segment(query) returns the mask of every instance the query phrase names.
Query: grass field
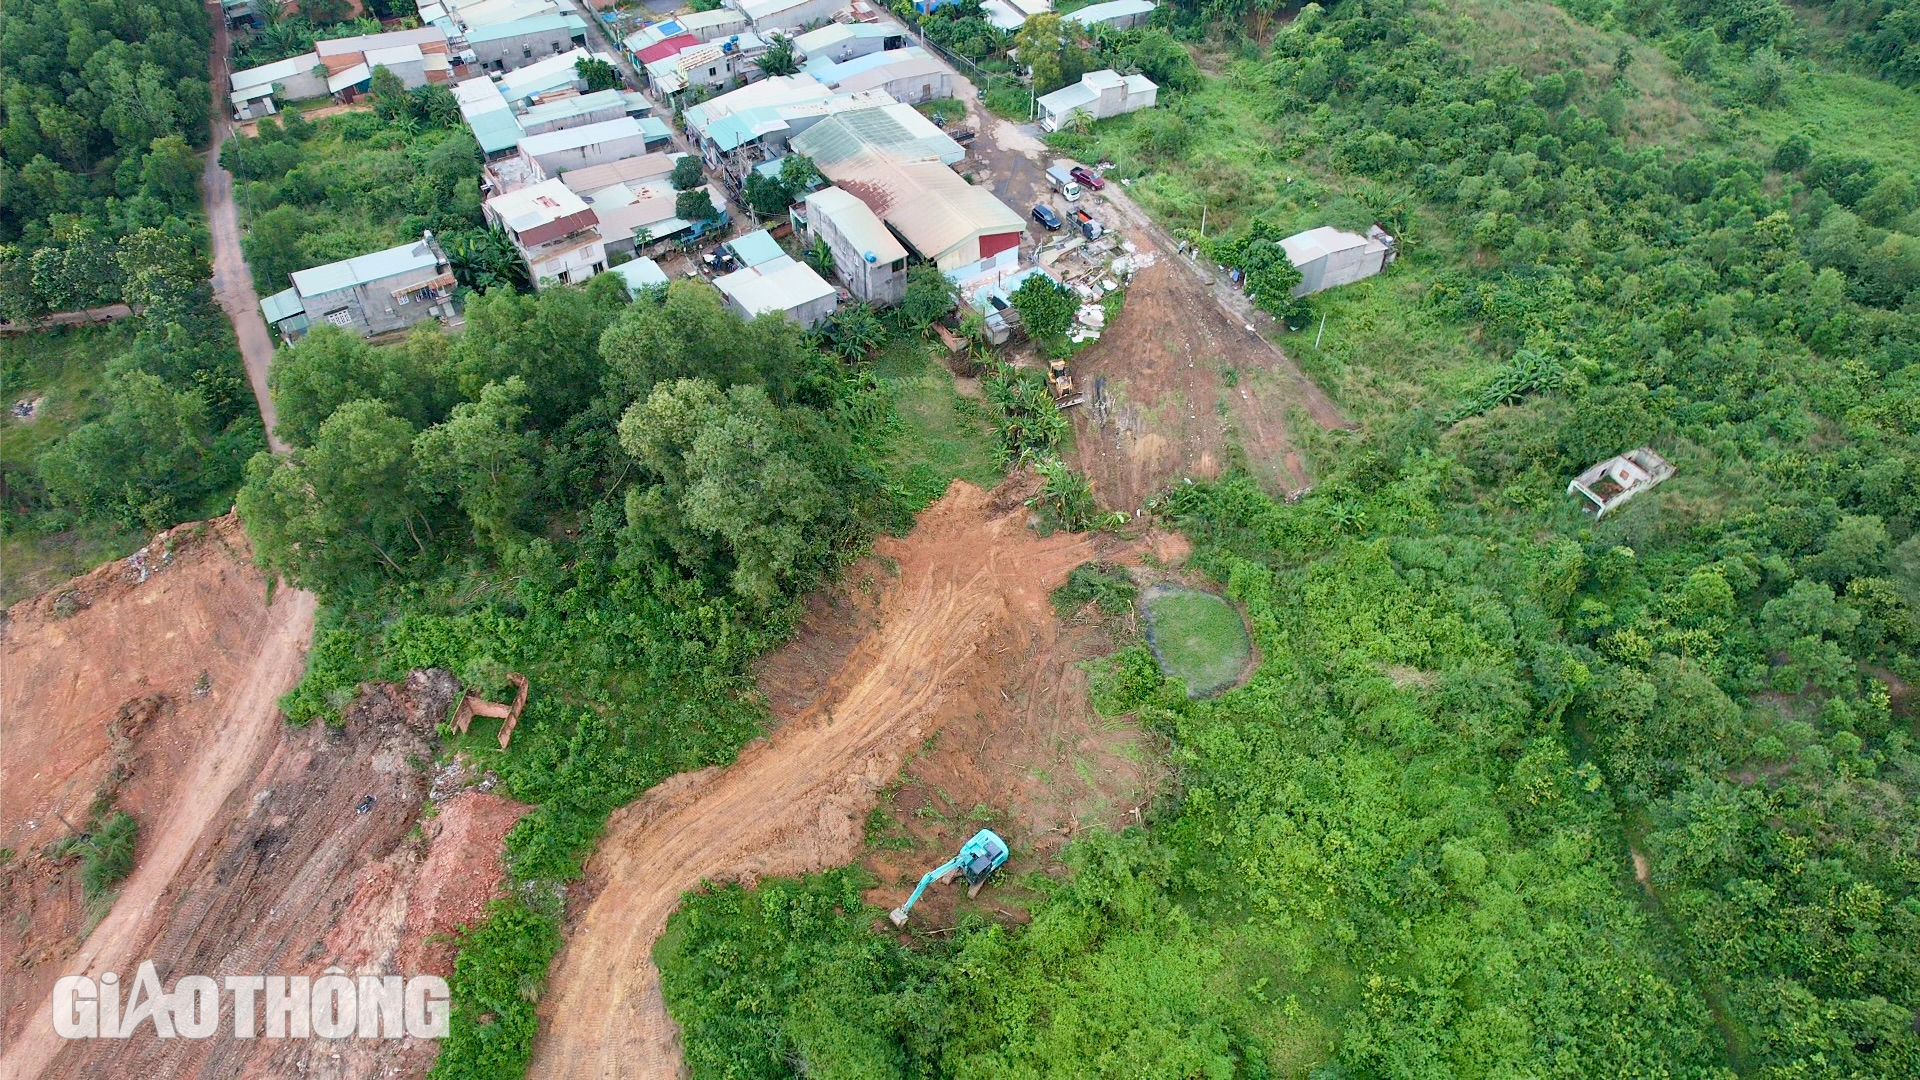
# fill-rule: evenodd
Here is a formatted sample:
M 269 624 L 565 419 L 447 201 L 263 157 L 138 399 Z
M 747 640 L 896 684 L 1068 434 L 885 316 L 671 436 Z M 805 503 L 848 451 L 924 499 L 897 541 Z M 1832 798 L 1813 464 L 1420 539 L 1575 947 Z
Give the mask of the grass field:
M 108 406 L 103 386 L 107 359 L 125 349 L 134 332 L 128 323 L 105 326 L 68 328 L 0 338 L 0 403 L 7 407 L 0 417 L 0 515 L 0 603 L 11 604 L 138 546 L 143 539 L 135 532 L 100 526 L 42 531 L 49 521 L 30 511 L 37 484 L 37 458 L 46 448 L 73 429 L 106 413 Z M 34 418 L 27 420 L 14 418 L 11 408 L 17 400 L 40 398 Z
M 879 354 L 873 365 L 874 375 L 890 393 L 900 420 L 881 457 L 890 482 L 916 511 L 938 498 L 956 477 L 989 489 L 1001 480 L 997 438 L 974 404 L 955 393 L 953 378 L 935 357 L 932 343 L 897 339 Z
M 1226 688 L 1238 681 L 1251 655 L 1251 646 L 1242 618 L 1230 603 L 1214 593 L 1184 589 L 1161 589 L 1151 593 L 1143 600 L 1155 650 L 1165 675 L 1186 682 L 1190 696 L 1203 696 Z

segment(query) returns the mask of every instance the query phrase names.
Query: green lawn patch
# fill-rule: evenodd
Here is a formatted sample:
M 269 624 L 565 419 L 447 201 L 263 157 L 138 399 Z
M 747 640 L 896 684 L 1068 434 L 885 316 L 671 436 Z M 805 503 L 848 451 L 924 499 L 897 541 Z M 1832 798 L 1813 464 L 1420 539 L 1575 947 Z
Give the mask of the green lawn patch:
M 1184 681 L 1192 698 L 1211 695 L 1239 683 L 1251 657 L 1251 645 L 1244 623 L 1232 604 L 1216 594 L 1193 589 L 1157 587 L 1148 591 L 1143 602 L 1149 641 L 1164 675 Z
M 904 338 L 891 343 L 874 359 L 874 375 L 892 396 L 898 420 L 880 457 L 890 482 L 914 513 L 940 497 L 956 477 L 989 489 L 1001 480 L 996 436 L 975 403 L 956 394 L 952 377 L 935 358 L 932 343 Z

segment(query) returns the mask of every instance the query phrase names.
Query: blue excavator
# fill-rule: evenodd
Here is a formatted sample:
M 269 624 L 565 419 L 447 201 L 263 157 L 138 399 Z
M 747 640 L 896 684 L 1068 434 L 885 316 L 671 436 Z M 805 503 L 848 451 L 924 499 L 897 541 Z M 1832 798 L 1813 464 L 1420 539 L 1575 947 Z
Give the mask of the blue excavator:
M 970 838 L 953 858 L 925 874 L 905 903 L 889 913 L 889 919 L 896 928 L 905 926 L 912 908 L 929 885 L 937 881 L 944 883 L 951 881 L 956 874 L 964 875 L 968 883 L 968 897 L 975 897 L 990 876 L 1006 862 L 1009 856 L 1009 847 L 1003 839 L 991 830 L 983 829 Z

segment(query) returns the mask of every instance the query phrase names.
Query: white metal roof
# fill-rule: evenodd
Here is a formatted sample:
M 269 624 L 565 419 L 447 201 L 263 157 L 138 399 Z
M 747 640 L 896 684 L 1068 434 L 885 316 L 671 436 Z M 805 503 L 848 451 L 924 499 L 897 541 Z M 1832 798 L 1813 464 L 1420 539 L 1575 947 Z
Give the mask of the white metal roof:
M 670 281 L 665 273 L 652 258 L 637 258 L 628 262 L 612 268 L 608 272 L 621 276 L 627 287 L 630 295 L 636 294 L 640 289 L 667 285 Z
M 806 196 L 807 213 L 810 219 L 816 214 L 833 224 L 863 256 L 872 256 L 870 262 L 887 263 L 908 257 L 906 250 L 867 205 L 850 193 L 838 187 L 825 187 Z
M 523 156 L 534 157 L 627 138 L 641 138 L 641 130 L 638 121 L 630 117 L 623 116 L 616 119 L 526 136 L 519 143 Z
M 1304 266 L 1333 253 L 1366 247 L 1374 242 L 1363 236 L 1343 231 L 1330 226 L 1321 226 L 1283 239 L 1279 242 L 1292 264 L 1297 268 Z
M 237 91 L 257 87 L 265 87 L 292 76 L 308 72 L 320 63 L 317 52 L 308 52 L 300 55 L 264 65 L 231 73 L 230 79 L 233 89 Z
M 294 287 L 302 297 L 311 297 L 381 280 L 414 271 L 437 267 L 437 256 L 423 238 L 411 243 L 296 272 L 290 275 Z
M 587 49 L 577 48 L 538 61 L 505 73 L 499 82 L 499 87 L 507 99 L 515 101 L 579 80 L 575 63 L 592 55 Z
M 364 55 L 365 62 L 369 67 L 378 66 L 393 67 L 408 63 L 424 62 L 425 56 L 417 44 L 404 44 L 393 47 L 367 50 Z
M 552 179 L 497 196 L 488 201 L 488 205 L 503 222 L 515 232 L 524 232 L 589 209 L 586 203 L 574 192 L 557 179 Z
M 469 44 L 489 42 L 523 36 L 546 34 L 565 31 L 568 37 L 586 33 L 587 24 L 577 16 L 550 12 L 493 23 L 470 26 L 465 36 Z
M 783 255 L 774 260 L 716 278 L 713 284 L 751 315 L 789 312 L 835 294 L 835 289 L 807 264 Z
M 348 88 L 370 80 L 372 70 L 366 62 L 356 64 L 328 78 L 327 85 L 330 93 L 338 93 Z
M 447 39 L 445 31 L 429 26 L 411 30 L 390 31 L 376 34 L 316 41 L 315 50 L 320 57 L 337 56 L 411 45 L 418 47 L 423 51 L 427 45 L 438 43 L 444 52 Z
M 796 48 L 810 57 L 848 41 L 859 39 L 882 39 L 892 36 L 900 36 L 900 30 L 893 27 L 871 24 L 847 24 L 834 23 L 800 34 L 793 38 Z
M 1127 17 L 1149 14 L 1157 8 L 1150 0 L 1107 0 L 1107 2 L 1093 4 L 1064 15 L 1066 19 L 1075 21 L 1087 26 Z

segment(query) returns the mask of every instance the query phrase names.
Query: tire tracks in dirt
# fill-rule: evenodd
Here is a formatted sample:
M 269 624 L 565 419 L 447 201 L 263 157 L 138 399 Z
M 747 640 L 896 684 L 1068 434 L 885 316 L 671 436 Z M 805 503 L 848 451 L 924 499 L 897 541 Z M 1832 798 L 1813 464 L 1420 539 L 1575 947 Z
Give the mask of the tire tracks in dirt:
M 732 765 L 675 776 L 614 815 L 587 872 L 595 895 L 577 914 L 541 1009 L 542 1029 L 529 1075 L 539 1078 L 679 1077 L 684 1071 L 677 1027 L 667 1013 L 651 951 L 684 892 L 704 882 L 812 872 L 853 861 L 862 845 L 865 817 L 911 751 L 952 718 L 1008 709 L 1004 695 L 1010 662 L 1025 656 L 1036 628 L 1052 617 L 1048 594 L 1081 562 L 1110 555 L 1111 539 L 1085 534 L 1032 535 L 1024 506 L 957 481 L 905 539 L 882 539 L 875 553 L 898 564 L 899 576 L 882 597 L 877 625 L 848 656 L 821 695 L 787 725 L 746 748 Z

